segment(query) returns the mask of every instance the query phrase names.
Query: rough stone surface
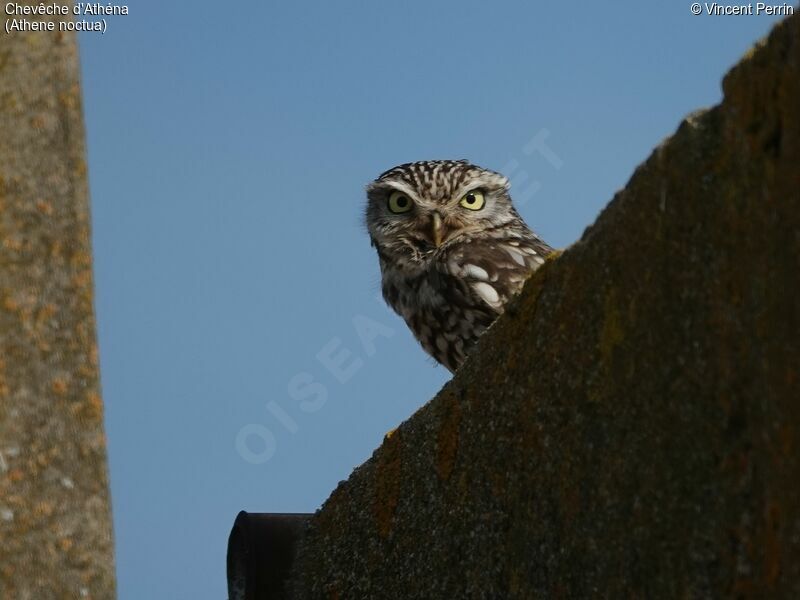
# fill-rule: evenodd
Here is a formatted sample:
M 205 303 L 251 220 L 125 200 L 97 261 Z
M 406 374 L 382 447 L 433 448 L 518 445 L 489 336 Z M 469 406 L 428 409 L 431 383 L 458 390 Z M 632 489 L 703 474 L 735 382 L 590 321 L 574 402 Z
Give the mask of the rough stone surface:
M 576 244 L 535 274 L 508 313 L 482 338 L 478 351 L 436 397 L 406 422 L 346 482 L 342 482 L 313 519 L 292 572 L 293 598 L 412 598 L 763 597 L 800 598 L 800 117 L 800 14 L 781 23 L 725 77 L 723 104 L 687 117 L 672 137 L 659 146 Z
M 9 600 L 86 599 L 114 598 L 112 543 L 102 404 L 99 391 L 90 246 L 87 179 L 76 35 L 40 31 L 8 34 L 0 30 L 0 598 Z

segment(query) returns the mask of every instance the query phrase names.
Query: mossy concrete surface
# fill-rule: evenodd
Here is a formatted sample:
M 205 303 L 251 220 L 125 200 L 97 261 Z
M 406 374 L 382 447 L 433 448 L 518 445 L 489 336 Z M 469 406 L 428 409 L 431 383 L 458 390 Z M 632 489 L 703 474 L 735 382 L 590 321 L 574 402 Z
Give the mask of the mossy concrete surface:
M 291 581 L 294 598 L 645 598 L 800 597 L 800 14 L 782 22 L 724 78 L 724 102 L 683 120 L 676 133 L 657 148 L 576 244 L 538 270 L 510 309 L 482 339 L 476 352 L 439 395 L 407 421 L 346 482 L 342 482 L 314 517 L 298 554 Z
M 109 599 L 114 597 L 112 541 L 102 404 L 99 392 L 89 228 L 87 177 L 76 36 L 54 32 L 5 33 L 0 30 L 0 599 Z

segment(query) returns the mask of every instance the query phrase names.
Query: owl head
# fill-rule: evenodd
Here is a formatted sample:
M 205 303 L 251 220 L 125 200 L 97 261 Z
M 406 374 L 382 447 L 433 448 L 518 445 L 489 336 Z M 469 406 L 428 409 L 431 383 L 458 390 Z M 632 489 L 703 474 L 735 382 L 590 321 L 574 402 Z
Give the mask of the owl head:
M 496 172 L 476 166 L 464 160 L 436 160 L 403 164 L 388 170 L 367 186 L 366 223 L 372 243 L 377 249 L 382 262 L 401 268 L 413 269 L 421 266 L 446 248 L 473 233 L 495 229 L 520 218 L 511 204 L 508 179 Z

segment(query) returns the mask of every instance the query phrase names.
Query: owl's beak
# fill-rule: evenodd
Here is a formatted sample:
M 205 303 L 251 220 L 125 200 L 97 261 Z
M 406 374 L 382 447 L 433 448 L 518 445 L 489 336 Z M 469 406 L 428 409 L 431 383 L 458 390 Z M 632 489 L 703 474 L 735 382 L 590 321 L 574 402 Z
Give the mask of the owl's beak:
M 441 215 L 437 212 L 432 213 L 432 235 L 435 247 L 439 247 L 442 243 L 443 239 L 443 225 Z

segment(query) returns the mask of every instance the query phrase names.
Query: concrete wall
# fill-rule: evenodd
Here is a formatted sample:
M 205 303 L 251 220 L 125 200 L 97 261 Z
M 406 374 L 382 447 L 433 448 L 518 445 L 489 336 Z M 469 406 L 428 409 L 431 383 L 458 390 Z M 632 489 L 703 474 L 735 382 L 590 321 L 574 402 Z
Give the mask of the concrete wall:
M 783 22 L 725 77 L 723 104 L 691 115 L 639 168 L 578 243 L 537 271 L 518 300 L 482 339 L 477 351 L 438 396 L 414 415 L 333 493 L 313 519 L 300 549 L 291 580 L 294 598 L 571 598 L 800 597 L 800 110 L 800 14 Z

